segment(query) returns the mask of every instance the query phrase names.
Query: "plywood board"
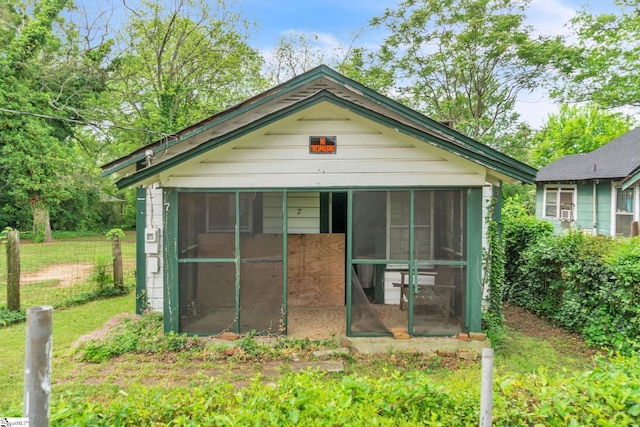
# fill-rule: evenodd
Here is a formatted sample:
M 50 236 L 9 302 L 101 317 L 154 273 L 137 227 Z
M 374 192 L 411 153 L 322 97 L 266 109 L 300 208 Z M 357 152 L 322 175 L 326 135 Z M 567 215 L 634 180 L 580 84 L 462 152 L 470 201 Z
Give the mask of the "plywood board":
M 310 234 L 308 235 L 288 236 L 288 297 L 289 305 L 294 307 L 307 306 L 318 306 L 333 307 L 344 306 L 345 302 L 345 234 Z

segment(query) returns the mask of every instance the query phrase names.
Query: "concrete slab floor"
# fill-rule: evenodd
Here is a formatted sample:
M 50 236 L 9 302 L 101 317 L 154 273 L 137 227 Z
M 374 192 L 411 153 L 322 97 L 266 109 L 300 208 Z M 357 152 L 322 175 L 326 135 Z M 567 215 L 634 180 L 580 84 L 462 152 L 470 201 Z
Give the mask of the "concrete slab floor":
M 412 351 L 428 353 L 429 352 L 436 352 L 440 350 L 449 350 L 453 351 L 462 350 L 471 350 L 476 352 L 481 356 L 483 348 L 491 348 L 490 341 L 487 339 L 483 341 L 461 340 L 454 337 L 414 337 L 410 339 L 395 339 L 388 337 L 377 337 L 373 338 L 363 337 L 351 337 L 346 339 L 353 350 L 360 353 L 369 354 L 390 353 L 396 351 Z
M 431 352 L 435 353 L 445 351 L 449 351 L 454 354 L 459 350 L 469 350 L 481 355 L 483 348 L 491 348 L 490 342 L 487 338 L 483 341 L 469 340 L 462 340 L 455 337 L 413 337 L 409 339 L 395 339 L 391 337 L 345 337 L 341 341 L 347 344 L 352 351 L 364 354 L 376 354 L 398 352 L 406 352 L 410 351 L 427 353 Z M 207 345 L 222 348 L 228 348 L 239 347 L 241 344 L 241 340 L 232 341 L 224 340 L 214 337 L 203 338 Z M 267 345 L 275 345 L 276 339 L 272 337 L 256 337 L 256 340 Z M 340 349 L 348 353 L 349 349 Z

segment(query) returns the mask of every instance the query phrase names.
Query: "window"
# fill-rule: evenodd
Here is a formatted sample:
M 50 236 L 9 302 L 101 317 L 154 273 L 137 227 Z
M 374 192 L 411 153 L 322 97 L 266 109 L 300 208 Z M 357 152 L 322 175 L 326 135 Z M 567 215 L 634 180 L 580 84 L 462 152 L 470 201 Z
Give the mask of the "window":
M 622 235 L 628 237 L 631 235 L 631 226 L 634 219 L 634 187 L 623 190 L 617 187 L 616 192 L 616 223 L 615 225 L 616 235 Z
M 544 216 L 547 218 L 555 218 L 564 221 L 575 221 L 576 217 L 575 201 L 575 189 L 571 187 L 547 187 L 545 190 L 545 195 Z

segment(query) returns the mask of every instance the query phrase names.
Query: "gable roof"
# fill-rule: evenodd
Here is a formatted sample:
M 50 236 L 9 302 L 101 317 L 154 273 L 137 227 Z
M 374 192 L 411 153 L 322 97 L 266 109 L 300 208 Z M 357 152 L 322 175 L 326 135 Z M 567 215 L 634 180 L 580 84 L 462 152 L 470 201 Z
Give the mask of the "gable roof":
M 295 112 L 321 102 L 328 102 L 353 111 L 363 116 L 427 143 L 443 149 L 486 167 L 499 179 L 532 183 L 536 172 L 533 168 L 453 130 L 354 81 L 327 67 L 322 65 L 235 106 L 214 115 L 167 137 L 163 138 L 103 166 L 103 176 L 114 174 L 125 176 L 116 183 L 120 189 L 137 184 L 163 171 L 256 129 Z M 144 163 L 148 153 L 153 153 L 151 165 Z
M 589 153 L 565 156 L 543 168 L 537 173 L 536 182 L 548 182 L 571 181 L 598 179 L 622 179 L 628 177 L 640 168 L 640 127 L 636 128 Z

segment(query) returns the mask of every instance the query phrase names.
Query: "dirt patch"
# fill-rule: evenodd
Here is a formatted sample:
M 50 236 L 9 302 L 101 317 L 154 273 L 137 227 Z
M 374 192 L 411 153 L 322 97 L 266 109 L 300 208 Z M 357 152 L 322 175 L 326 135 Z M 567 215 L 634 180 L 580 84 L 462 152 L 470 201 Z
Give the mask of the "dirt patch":
M 562 353 L 583 357 L 590 358 L 595 355 L 604 353 L 602 351 L 586 345 L 583 339 L 577 334 L 569 332 L 559 327 L 554 326 L 549 320 L 539 317 L 532 313 L 520 307 L 513 305 L 505 305 L 503 308 L 506 326 L 510 329 L 529 337 L 548 340 L 553 342 L 556 349 Z
M 74 263 L 72 264 L 56 264 L 48 266 L 36 272 L 32 273 L 21 274 L 20 281 L 21 285 L 25 285 L 40 282 L 58 280 L 56 287 L 67 287 L 78 283 L 85 282 L 89 277 L 94 266 L 90 263 Z

